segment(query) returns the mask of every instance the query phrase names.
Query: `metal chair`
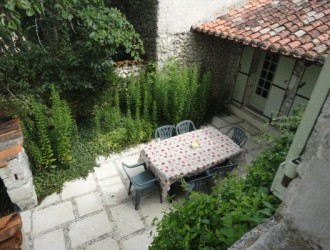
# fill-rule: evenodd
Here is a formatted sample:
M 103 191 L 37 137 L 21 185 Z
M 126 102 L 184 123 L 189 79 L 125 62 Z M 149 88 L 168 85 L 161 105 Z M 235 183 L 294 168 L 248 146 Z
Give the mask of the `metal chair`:
M 160 196 L 160 201 L 162 204 L 162 197 L 161 190 L 159 184 L 159 183 L 151 171 L 147 170 L 146 167 L 145 163 L 139 163 L 132 165 L 128 165 L 122 162 L 122 166 L 127 176 L 130 181 L 128 193 L 130 196 L 132 184 L 133 185 L 136 191 L 135 211 L 136 210 L 138 210 L 139 205 L 142 193 L 147 189 L 148 189 L 157 185 L 159 190 Z M 127 168 L 131 169 L 133 168 L 140 167 L 138 166 L 142 166 L 144 167 L 144 171 L 136 175 L 132 176 L 129 175 L 126 169 Z
M 206 171 L 207 175 L 209 176 L 213 176 L 221 178 L 223 178 L 236 167 L 239 165 L 235 163 L 234 163 L 229 160 L 228 160 L 225 165 L 219 165 L 212 168 Z
M 188 199 L 190 195 L 193 191 L 203 192 L 209 194 L 211 193 L 211 188 L 213 183 L 214 177 L 213 175 L 207 175 L 205 172 L 201 174 L 193 177 L 185 177 L 182 179 L 182 183 L 183 187 L 185 190 L 185 198 Z
M 243 147 L 247 141 L 248 137 L 246 133 L 241 129 L 237 127 L 233 127 L 229 129 L 226 134 L 227 135 L 238 145 L 241 147 Z
M 175 130 L 175 126 L 171 125 L 163 125 L 165 126 L 158 127 L 155 132 L 155 139 L 159 139 L 158 138 L 161 140 L 169 138 L 173 136 L 173 131 Z
M 191 120 L 185 120 L 183 121 L 182 121 L 176 125 L 176 131 L 177 135 L 189 132 L 190 130 L 191 132 L 190 128 L 192 128 L 192 130 L 196 130 L 196 128 L 194 124 Z

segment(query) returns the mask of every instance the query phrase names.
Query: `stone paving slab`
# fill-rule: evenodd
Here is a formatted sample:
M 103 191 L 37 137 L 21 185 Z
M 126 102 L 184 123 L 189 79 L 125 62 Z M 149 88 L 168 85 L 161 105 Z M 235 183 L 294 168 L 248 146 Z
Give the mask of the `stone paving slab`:
M 161 203 L 160 204 L 160 199 L 158 189 L 156 188 L 153 192 L 147 195 L 143 195 L 140 202 L 140 209 L 145 217 L 144 218 L 146 222 L 149 226 L 151 226 L 153 219 L 156 218 L 160 221 L 163 216 L 164 211 L 170 207 L 170 204 L 166 200 Z
M 48 196 L 39 204 L 38 208 L 42 208 L 53 204 L 58 203 L 60 202 L 60 198 L 59 194 L 54 193 Z
M 260 134 L 260 131 L 259 130 L 248 123 L 246 122 L 242 122 L 244 123 L 240 123 L 239 126 L 240 127 L 244 129 L 247 133 L 254 136 Z
M 139 214 L 134 208 L 133 204 L 130 202 L 112 208 L 110 209 L 113 217 L 113 219 L 118 228 L 121 237 L 124 237 L 128 235 L 144 228 L 144 226 L 139 215 Z
M 108 238 L 105 239 L 97 242 L 96 242 L 86 247 L 85 250 L 120 250 L 116 241 L 112 239 Z
M 74 248 L 98 237 L 107 234 L 112 231 L 114 226 L 111 224 L 107 215 L 104 211 L 98 214 L 93 215 L 82 220 L 77 221 L 69 226 L 69 237 L 71 244 L 71 248 Z
M 101 191 L 102 192 L 105 199 L 107 205 L 114 206 L 121 204 L 130 200 L 130 198 L 124 185 L 119 176 L 111 178 L 110 178 L 100 181 L 99 183 Z
M 229 124 L 222 118 L 220 118 L 216 116 L 214 117 L 213 118 L 211 124 L 217 128 L 221 128 L 229 126 Z
M 38 237 L 34 239 L 34 250 L 64 250 L 66 249 L 65 242 L 64 234 L 62 229 L 60 229 Z
M 66 223 L 75 219 L 75 217 L 73 211 L 73 207 L 71 201 L 68 201 L 40 210 L 34 212 L 32 218 L 32 224 L 33 234 L 37 234 L 41 232 L 55 227 L 64 223 Z
M 96 183 L 94 179 L 94 175 L 92 172 L 91 175 L 90 173 L 84 181 L 84 179 L 80 179 L 73 181 L 65 183 L 61 194 L 62 199 L 64 200 L 77 196 L 92 192 L 96 190 Z
M 244 120 L 234 115 L 229 115 L 231 116 L 226 116 L 222 117 L 224 121 L 231 125 L 237 124 L 243 122 L 244 122 Z
M 108 161 L 108 162 L 101 163 L 99 167 L 95 167 L 94 169 L 96 178 L 99 180 L 105 179 L 106 178 L 110 178 L 118 175 L 118 172 L 115 164 L 113 163 L 115 162 Z
M 245 145 L 244 144 L 244 148 L 248 150 L 248 151 L 260 148 L 260 145 L 258 144 L 254 141 L 253 140 L 252 138 L 248 138 L 248 139 Z
M 96 192 L 97 193 L 92 193 L 75 199 L 77 205 L 78 211 L 79 216 L 81 217 L 90 213 L 103 209 L 103 205 L 102 204 L 100 195 Z
M 122 242 L 122 249 L 125 250 L 148 250 L 149 245 L 152 243 L 152 237 L 147 235 L 144 233 L 145 234 L 140 234 L 126 240 Z

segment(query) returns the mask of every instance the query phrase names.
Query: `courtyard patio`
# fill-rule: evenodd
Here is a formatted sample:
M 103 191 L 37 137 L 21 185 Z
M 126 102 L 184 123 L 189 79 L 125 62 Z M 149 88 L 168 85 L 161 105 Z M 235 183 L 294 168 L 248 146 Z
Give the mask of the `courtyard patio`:
M 35 250 L 52 249 L 56 250 L 67 249 L 104 249 L 143 250 L 148 248 L 152 241 L 152 236 L 156 231 L 152 224 L 155 217 L 161 219 L 163 212 L 172 205 L 166 200 L 161 204 L 159 200 L 158 190 L 154 189 L 143 194 L 139 210 L 134 209 L 134 197 L 127 195 L 128 185 L 128 180 L 121 167 L 122 162 L 132 164 L 137 162 L 140 152 L 144 145 L 139 145 L 118 154 L 112 154 L 108 156 L 99 156 L 96 160 L 95 172 L 90 173 L 86 179 L 78 179 L 65 184 L 61 193 L 48 196 L 35 208 L 21 212 L 25 237 L 23 249 Z M 232 126 L 242 127 L 250 136 L 244 147 L 246 163 L 250 163 L 260 151 L 260 146 L 255 142 L 259 139 L 260 133 L 257 129 L 238 117 L 232 115 L 216 116 L 209 125 L 225 132 Z M 242 163 L 234 173 L 243 177 L 246 172 Z

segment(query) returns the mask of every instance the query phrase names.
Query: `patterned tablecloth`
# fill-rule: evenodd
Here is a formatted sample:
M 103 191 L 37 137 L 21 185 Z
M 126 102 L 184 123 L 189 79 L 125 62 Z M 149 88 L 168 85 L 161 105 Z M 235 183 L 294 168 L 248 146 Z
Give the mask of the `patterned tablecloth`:
M 140 153 L 140 160 L 144 161 L 160 182 L 163 192 L 164 198 L 170 189 L 170 185 L 184 176 L 191 176 L 196 175 L 212 167 L 229 159 L 236 158 L 240 161 L 244 158 L 243 150 L 227 136 L 218 130 L 212 127 L 207 127 L 160 141 L 148 143 Z M 198 141 L 201 146 L 197 148 L 192 148 L 192 141 Z

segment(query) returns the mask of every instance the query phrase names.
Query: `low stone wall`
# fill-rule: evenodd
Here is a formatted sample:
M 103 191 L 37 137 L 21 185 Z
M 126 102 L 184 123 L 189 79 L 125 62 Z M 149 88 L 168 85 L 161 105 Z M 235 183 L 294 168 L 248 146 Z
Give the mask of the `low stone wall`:
M 125 78 L 130 77 L 133 73 L 135 77 L 138 77 L 140 74 L 141 70 L 145 69 L 146 65 L 144 62 L 128 61 L 127 59 L 126 61 L 122 61 L 118 62 L 115 63 L 115 71 L 120 77 Z
M 0 177 L 3 181 L 7 189 L 8 195 L 12 202 L 16 204 L 21 210 L 24 210 L 36 206 L 38 202 L 37 197 L 33 183 L 32 173 L 29 166 L 29 160 L 22 146 L 23 142 L 23 136 L 17 119 L 16 119 L 0 124 Z

